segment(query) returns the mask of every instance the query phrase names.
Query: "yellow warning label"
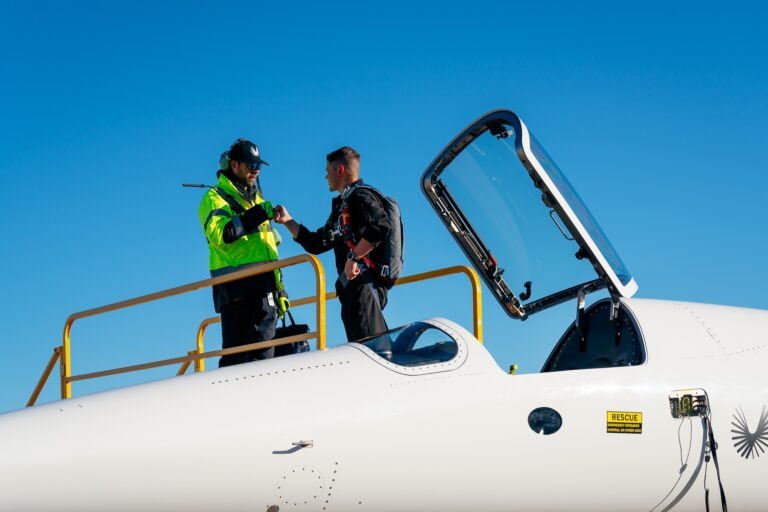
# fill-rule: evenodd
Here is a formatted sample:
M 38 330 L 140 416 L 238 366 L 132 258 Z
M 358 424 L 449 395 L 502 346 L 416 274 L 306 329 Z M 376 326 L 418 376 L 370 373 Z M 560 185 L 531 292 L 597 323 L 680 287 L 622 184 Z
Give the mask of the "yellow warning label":
M 607 433 L 617 433 L 642 434 L 642 412 L 607 411 Z

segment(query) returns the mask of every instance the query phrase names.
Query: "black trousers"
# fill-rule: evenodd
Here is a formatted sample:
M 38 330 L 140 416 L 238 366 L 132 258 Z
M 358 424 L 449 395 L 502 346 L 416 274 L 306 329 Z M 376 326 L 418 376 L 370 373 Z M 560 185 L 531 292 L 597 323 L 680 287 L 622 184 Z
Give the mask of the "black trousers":
M 382 311 L 386 305 L 388 289 L 378 286 L 369 279 L 364 271 L 361 275 L 343 285 L 340 279 L 336 281 L 336 287 L 337 295 L 341 305 L 341 315 L 348 341 L 353 341 L 375 335 L 388 330 Z
M 258 298 L 247 297 L 220 305 L 222 336 L 222 348 L 229 348 L 272 339 L 274 338 L 278 315 L 276 306 L 265 297 Z M 219 361 L 219 367 L 227 366 L 246 362 L 274 357 L 274 347 L 270 348 L 222 356 Z

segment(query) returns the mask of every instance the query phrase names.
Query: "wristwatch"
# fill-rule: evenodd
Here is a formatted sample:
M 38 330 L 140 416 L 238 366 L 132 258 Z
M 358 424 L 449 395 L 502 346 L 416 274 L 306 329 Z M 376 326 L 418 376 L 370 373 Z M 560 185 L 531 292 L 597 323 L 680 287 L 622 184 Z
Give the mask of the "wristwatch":
M 347 261 L 353 261 L 358 264 L 362 261 L 354 256 L 354 251 L 350 250 L 347 255 Z

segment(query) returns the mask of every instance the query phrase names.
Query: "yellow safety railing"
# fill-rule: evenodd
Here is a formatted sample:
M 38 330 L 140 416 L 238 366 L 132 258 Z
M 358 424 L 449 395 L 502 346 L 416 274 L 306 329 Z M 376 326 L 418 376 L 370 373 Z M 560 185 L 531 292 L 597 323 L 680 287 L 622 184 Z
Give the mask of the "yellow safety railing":
M 71 344 L 70 335 L 73 323 L 77 320 L 102 314 L 205 288 L 304 263 L 310 263 L 315 271 L 317 296 L 321 296 L 325 289 L 325 274 L 321 263 L 315 256 L 303 254 L 282 260 L 258 264 L 229 274 L 196 282 L 124 301 L 76 313 L 69 316 L 64 327 L 63 344 L 55 349 L 51 359 L 27 404 L 32 407 L 46 382 L 58 358 L 60 365 L 61 399 L 72 398 L 72 382 L 145 369 L 177 364 L 182 364 L 179 374 L 186 370 L 189 362 L 195 362 L 195 367 L 202 367 L 200 361 L 205 358 L 226 355 L 275 346 L 313 338 L 317 338 L 317 348 L 321 350 L 326 347 L 325 328 L 325 301 L 317 301 L 316 314 L 318 330 L 304 334 L 204 353 L 195 351 L 185 356 L 109 370 L 77 375 L 71 375 Z
M 446 268 L 399 278 L 395 286 L 418 282 L 439 277 L 462 273 L 466 275 L 470 282 L 472 293 L 473 315 L 473 334 L 482 344 L 482 306 L 480 281 L 475 271 L 468 266 L 453 266 Z M 208 326 L 220 322 L 220 316 L 205 318 L 199 325 L 196 338 L 197 342 L 196 353 L 204 353 L 204 335 Z M 316 303 L 316 297 L 307 297 L 291 301 L 292 307 Z M 204 361 L 198 360 L 195 366 L 195 372 L 204 371 Z M 337 293 L 332 291 L 325 294 L 325 301 L 330 300 L 337 297 Z
M 33 406 L 51 373 L 53 368 L 58 360 L 60 359 L 63 348 L 62 346 L 58 346 L 53 349 L 53 353 L 49 361 L 30 398 L 27 403 L 27 407 Z
M 326 348 L 325 302 L 336 297 L 336 292 L 325 292 L 325 277 L 323 267 L 317 258 L 306 253 L 288 259 L 256 265 L 227 275 L 196 282 L 128 300 L 73 314 L 67 320 L 64 328 L 63 345 L 54 348 L 54 352 L 27 404 L 33 406 L 58 360 L 60 364 L 61 399 L 72 398 L 72 382 L 170 365 L 182 364 L 176 375 L 183 375 L 192 363 L 196 372 L 204 371 L 204 359 L 286 344 L 316 338 L 318 351 Z M 107 370 L 77 375 L 71 375 L 71 345 L 70 336 L 72 325 L 77 320 L 169 297 L 299 264 L 309 262 L 314 267 L 316 278 L 316 293 L 314 297 L 307 297 L 292 301 L 292 307 L 316 303 L 317 331 L 225 349 L 205 352 L 203 345 L 204 334 L 207 327 L 220 321 L 220 317 L 207 318 L 200 324 L 197 334 L 197 348 L 183 356 Z M 465 266 L 454 266 L 442 269 L 400 278 L 395 286 L 412 283 L 449 275 L 463 273 L 469 278 L 472 292 L 473 314 L 473 333 L 482 344 L 482 318 L 480 281 L 474 270 Z M 321 296 L 326 300 L 318 300 Z

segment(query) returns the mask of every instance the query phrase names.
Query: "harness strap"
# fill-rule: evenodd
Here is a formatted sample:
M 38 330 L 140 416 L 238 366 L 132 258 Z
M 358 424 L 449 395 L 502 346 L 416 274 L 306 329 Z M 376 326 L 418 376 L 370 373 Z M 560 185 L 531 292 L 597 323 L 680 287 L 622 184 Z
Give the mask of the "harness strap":
M 219 194 L 221 198 L 225 200 L 230 207 L 237 215 L 241 215 L 245 213 L 245 209 L 233 196 L 228 193 L 220 186 L 212 188 Z
M 367 266 L 375 270 L 376 266 L 370 259 L 365 256 L 358 258 L 363 261 Z M 354 251 L 355 245 L 351 240 L 346 240 L 346 243 L 350 250 L 350 251 Z
M 341 211 L 339 223 L 340 230 L 344 238 L 346 244 L 351 251 L 355 249 L 355 245 L 352 241 L 352 234 L 349 219 L 348 221 L 349 215 L 346 205 L 346 199 L 357 186 L 349 189 L 349 193 L 345 194 L 341 207 Z M 371 269 L 376 271 L 382 277 L 389 280 L 389 267 L 386 265 L 378 265 L 364 255 L 358 259 L 360 259 Z

